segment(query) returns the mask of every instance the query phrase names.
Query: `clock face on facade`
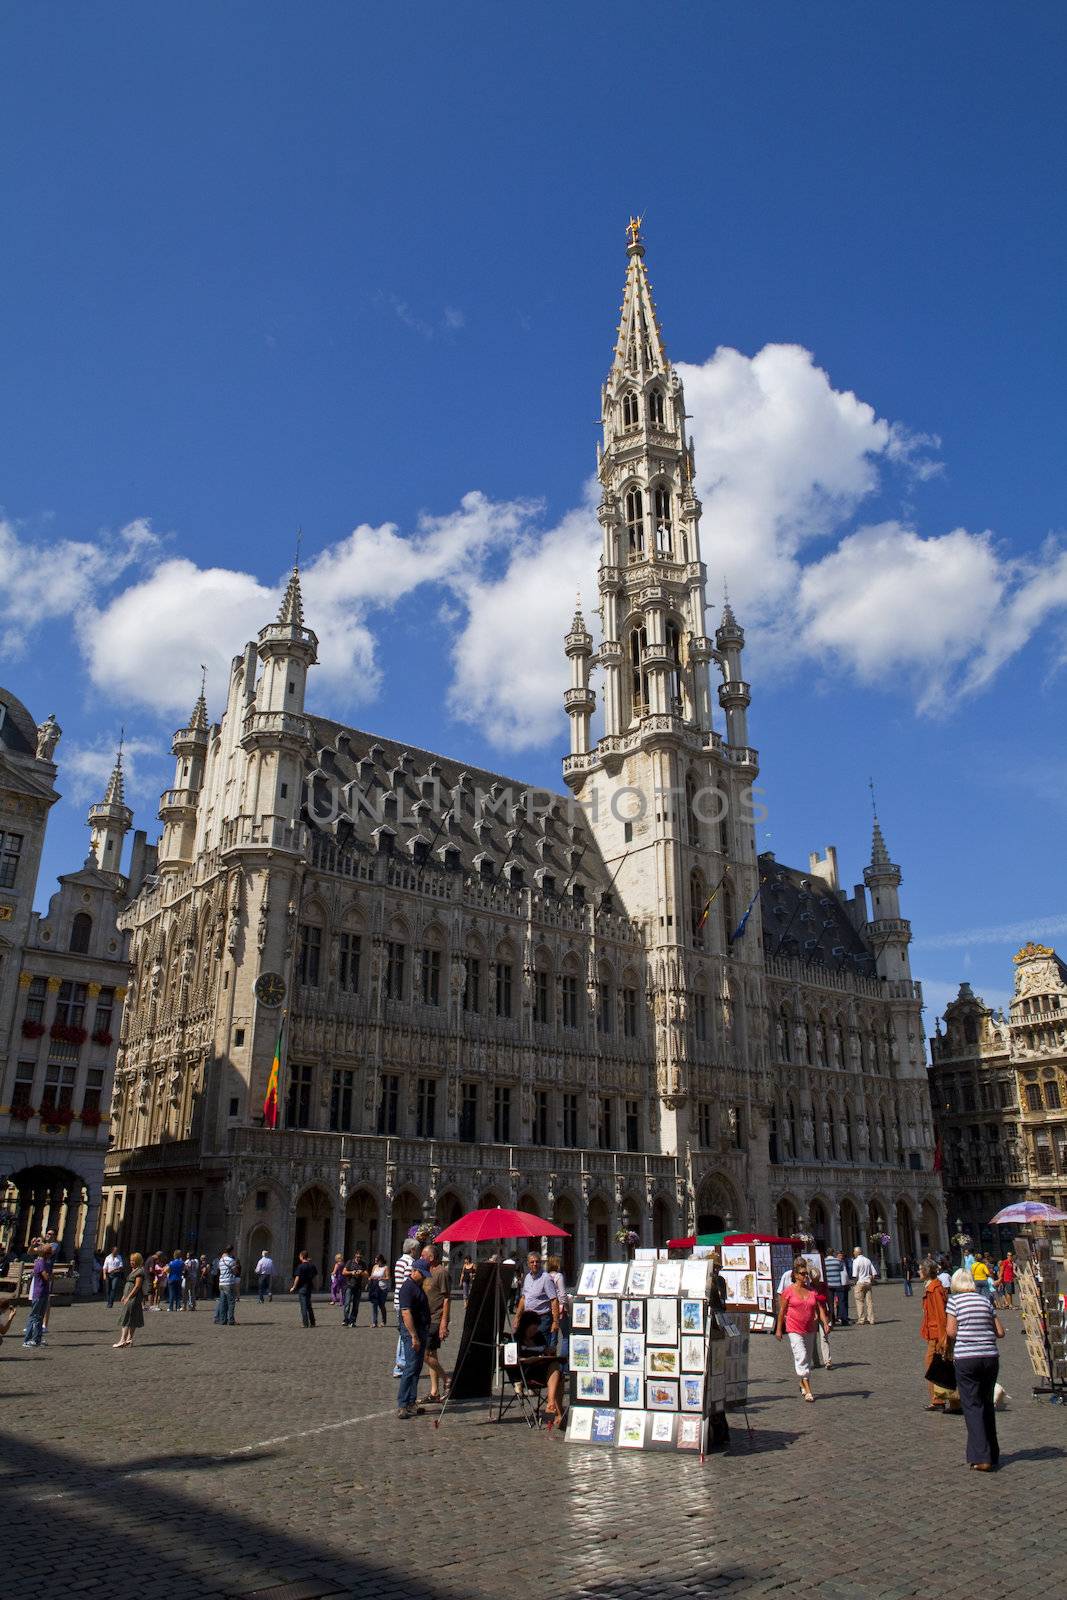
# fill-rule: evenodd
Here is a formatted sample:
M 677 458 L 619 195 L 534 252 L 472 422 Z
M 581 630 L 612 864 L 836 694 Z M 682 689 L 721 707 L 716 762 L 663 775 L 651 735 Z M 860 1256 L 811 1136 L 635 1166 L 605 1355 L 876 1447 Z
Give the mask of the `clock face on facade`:
M 285 999 L 286 987 L 284 979 L 278 974 L 268 972 L 260 975 L 255 984 L 255 994 L 260 1003 L 266 1006 L 274 1008 L 280 1006 Z

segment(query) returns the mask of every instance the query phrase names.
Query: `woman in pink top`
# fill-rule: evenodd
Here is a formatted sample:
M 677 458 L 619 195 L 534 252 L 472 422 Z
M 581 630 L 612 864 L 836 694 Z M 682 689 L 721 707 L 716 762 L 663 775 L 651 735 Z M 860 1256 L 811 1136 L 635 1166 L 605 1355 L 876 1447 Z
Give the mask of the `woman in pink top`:
M 779 1340 L 788 1335 L 803 1399 L 814 1404 L 814 1397 L 810 1385 L 810 1375 L 816 1326 L 821 1322 L 824 1330 L 828 1332 L 828 1318 L 825 1306 L 819 1300 L 809 1285 L 810 1270 L 807 1262 L 799 1257 L 794 1260 L 791 1284 L 781 1293 L 775 1334 Z

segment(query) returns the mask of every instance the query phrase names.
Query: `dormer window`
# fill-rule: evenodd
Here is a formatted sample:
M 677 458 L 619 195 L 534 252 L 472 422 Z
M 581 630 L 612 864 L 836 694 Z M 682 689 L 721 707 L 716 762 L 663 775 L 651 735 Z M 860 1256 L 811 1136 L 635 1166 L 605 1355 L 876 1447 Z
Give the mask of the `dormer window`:
M 622 406 L 623 427 L 628 429 L 639 425 L 639 405 L 636 393 L 628 391 L 623 395 Z
M 662 390 L 655 388 L 648 393 L 648 411 L 650 423 L 662 427 L 664 423 L 664 400 Z

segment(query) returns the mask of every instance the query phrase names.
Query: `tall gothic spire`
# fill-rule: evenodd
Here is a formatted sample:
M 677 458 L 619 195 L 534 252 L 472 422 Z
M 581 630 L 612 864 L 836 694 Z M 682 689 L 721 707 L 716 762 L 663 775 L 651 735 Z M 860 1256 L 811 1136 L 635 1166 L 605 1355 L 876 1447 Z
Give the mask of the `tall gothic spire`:
M 101 870 L 120 873 L 123 841 L 132 824 L 133 814 L 125 800 L 122 754 L 123 739 L 121 738 L 103 800 L 90 807 L 87 820 L 91 833 L 91 852 Z
M 122 765 L 122 745 L 124 741 L 121 737 L 116 756 L 115 763 L 110 776 L 103 801 L 104 806 L 124 806 L 125 802 L 124 785 L 124 775 Z
M 279 625 L 303 628 L 304 622 L 300 581 L 299 565 L 298 560 L 294 565 L 279 611 L 277 621 Z
M 641 237 L 642 219 L 631 217 L 628 227 L 628 266 L 612 371 L 613 376 L 625 374 L 642 381 L 656 373 L 667 373 L 668 362 L 645 263 L 645 249 Z

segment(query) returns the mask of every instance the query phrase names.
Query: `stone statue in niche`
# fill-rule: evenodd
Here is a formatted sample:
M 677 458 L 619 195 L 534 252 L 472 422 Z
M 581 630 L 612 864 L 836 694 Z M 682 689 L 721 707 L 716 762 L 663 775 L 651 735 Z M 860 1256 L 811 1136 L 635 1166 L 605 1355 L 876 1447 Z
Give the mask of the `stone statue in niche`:
M 51 762 L 57 745 L 62 734 L 62 730 L 54 714 L 50 713 L 48 717 L 37 729 L 36 759 Z

